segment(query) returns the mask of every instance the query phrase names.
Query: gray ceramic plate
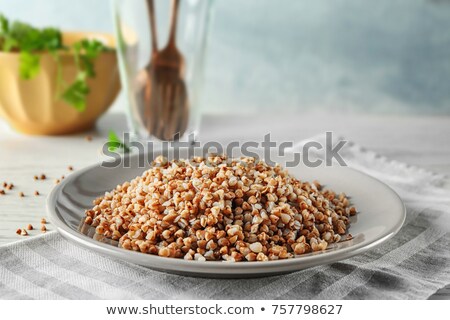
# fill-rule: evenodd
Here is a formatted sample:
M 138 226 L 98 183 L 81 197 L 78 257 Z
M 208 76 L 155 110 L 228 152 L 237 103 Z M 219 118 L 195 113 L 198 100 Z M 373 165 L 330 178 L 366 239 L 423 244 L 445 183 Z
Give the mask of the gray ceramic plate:
M 116 242 L 96 237 L 93 228 L 81 223 L 85 209 L 90 208 L 93 199 L 112 189 L 118 184 L 140 175 L 146 169 L 138 167 L 138 158 L 133 155 L 130 159 L 130 167 L 105 168 L 98 164 L 73 173 L 56 186 L 47 199 L 47 209 L 51 221 L 64 237 L 99 253 L 118 258 L 150 268 L 168 272 L 194 276 L 231 278 L 235 277 L 254 277 L 271 275 L 295 271 L 315 266 L 339 261 L 364 252 L 387 240 L 400 230 L 405 218 L 405 208 L 399 196 L 389 187 L 372 177 L 346 167 L 327 167 L 309 168 L 303 165 L 288 169 L 290 173 L 304 181 L 318 180 L 327 187 L 339 192 L 345 192 L 360 212 L 353 219 L 349 232 L 353 235 L 354 239 L 332 245 L 324 252 L 303 255 L 292 259 L 263 262 L 240 262 L 236 263 L 188 261 L 181 259 L 165 258 L 153 255 L 130 251 L 118 247 Z

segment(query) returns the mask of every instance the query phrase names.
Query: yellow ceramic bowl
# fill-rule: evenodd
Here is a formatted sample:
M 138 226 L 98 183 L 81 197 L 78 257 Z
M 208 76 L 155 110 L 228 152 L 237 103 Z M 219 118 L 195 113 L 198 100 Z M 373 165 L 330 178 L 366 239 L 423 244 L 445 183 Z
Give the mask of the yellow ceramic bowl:
M 120 83 L 115 50 L 104 52 L 95 60 L 94 68 L 97 76 L 88 80 L 90 92 L 87 98 L 86 108 L 85 112 L 79 112 L 56 96 L 57 65 L 49 53 L 42 53 L 40 59 L 40 71 L 35 78 L 28 80 L 21 79 L 19 73 L 19 53 L 12 53 L 0 52 L 0 114 L 17 130 L 24 133 L 38 135 L 53 135 L 73 133 L 88 129 L 93 126 L 97 118 L 108 109 L 116 97 L 120 89 Z M 114 38 L 110 35 L 100 33 L 78 32 L 65 32 L 63 36 L 63 42 L 68 45 L 84 38 L 97 39 L 110 47 L 115 48 Z M 76 68 L 73 55 L 69 52 L 60 53 L 62 68 L 62 77 L 65 83 L 72 84 L 76 74 Z

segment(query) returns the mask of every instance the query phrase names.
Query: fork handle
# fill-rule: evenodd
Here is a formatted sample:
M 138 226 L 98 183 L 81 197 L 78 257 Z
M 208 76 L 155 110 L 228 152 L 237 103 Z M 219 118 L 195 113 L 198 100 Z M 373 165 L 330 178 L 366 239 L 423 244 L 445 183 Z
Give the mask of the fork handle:
M 176 34 L 177 24 L 178 12 L 179 4 L 180 0 L 172 0 L 171 3 L 170 28 L 169 38 L 168 42 L 168 46 L 170 46 L 174 47 L 176 42 Z
M 154 6 L 154 0 L 147 0 L 147 7 L 150 19 L 150 23 L 152 48 L 152 53 L 156 53 L 158 49 L 157 42 L 156 23 L 156 20 Z

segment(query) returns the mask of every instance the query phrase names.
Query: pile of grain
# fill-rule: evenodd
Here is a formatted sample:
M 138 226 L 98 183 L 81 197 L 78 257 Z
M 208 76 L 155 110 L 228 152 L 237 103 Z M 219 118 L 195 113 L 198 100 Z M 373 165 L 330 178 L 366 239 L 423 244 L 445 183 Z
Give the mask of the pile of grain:
M 212 156 L 205 158 L 170 161 L 162 157 L 156 159 L 151 168 L 138 177 L 117 187 L 94 201 L 94 207 L 86 212 L 85 223 L 96 227 L 96 233 L 118 241 L 122 248 L 165 257 L 183 258 L 189 260 L 263 261 L 291 258 L 308 252 L 325 250 L 330 243 L 339 242 L 349 224 L 349 216 L 356 214 L 356 209 L 351 206 L 345 194 L 337 194 L 329 190 L 323 190 L 319 183 L 302 182 L 291 176 L 279 166 L 272 167 L 261 161 L 247 157 L 232 159 L 222 156 Z

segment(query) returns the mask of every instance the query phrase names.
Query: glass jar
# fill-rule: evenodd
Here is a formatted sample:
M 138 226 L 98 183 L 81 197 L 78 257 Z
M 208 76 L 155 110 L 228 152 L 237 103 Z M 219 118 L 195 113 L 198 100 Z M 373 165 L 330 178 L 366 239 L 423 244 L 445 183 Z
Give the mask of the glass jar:
M 114 20 L 122 87 L 126 96 L 128 122 L 130 133 L 138 140 L 152 139 L 156 141 L 191 140 L 197 135 L 200 122 L 200 114 L 199 105 L 205 57 L 205 51 L 211 5 L 211 0 L 114 0 L 113 5 Z

